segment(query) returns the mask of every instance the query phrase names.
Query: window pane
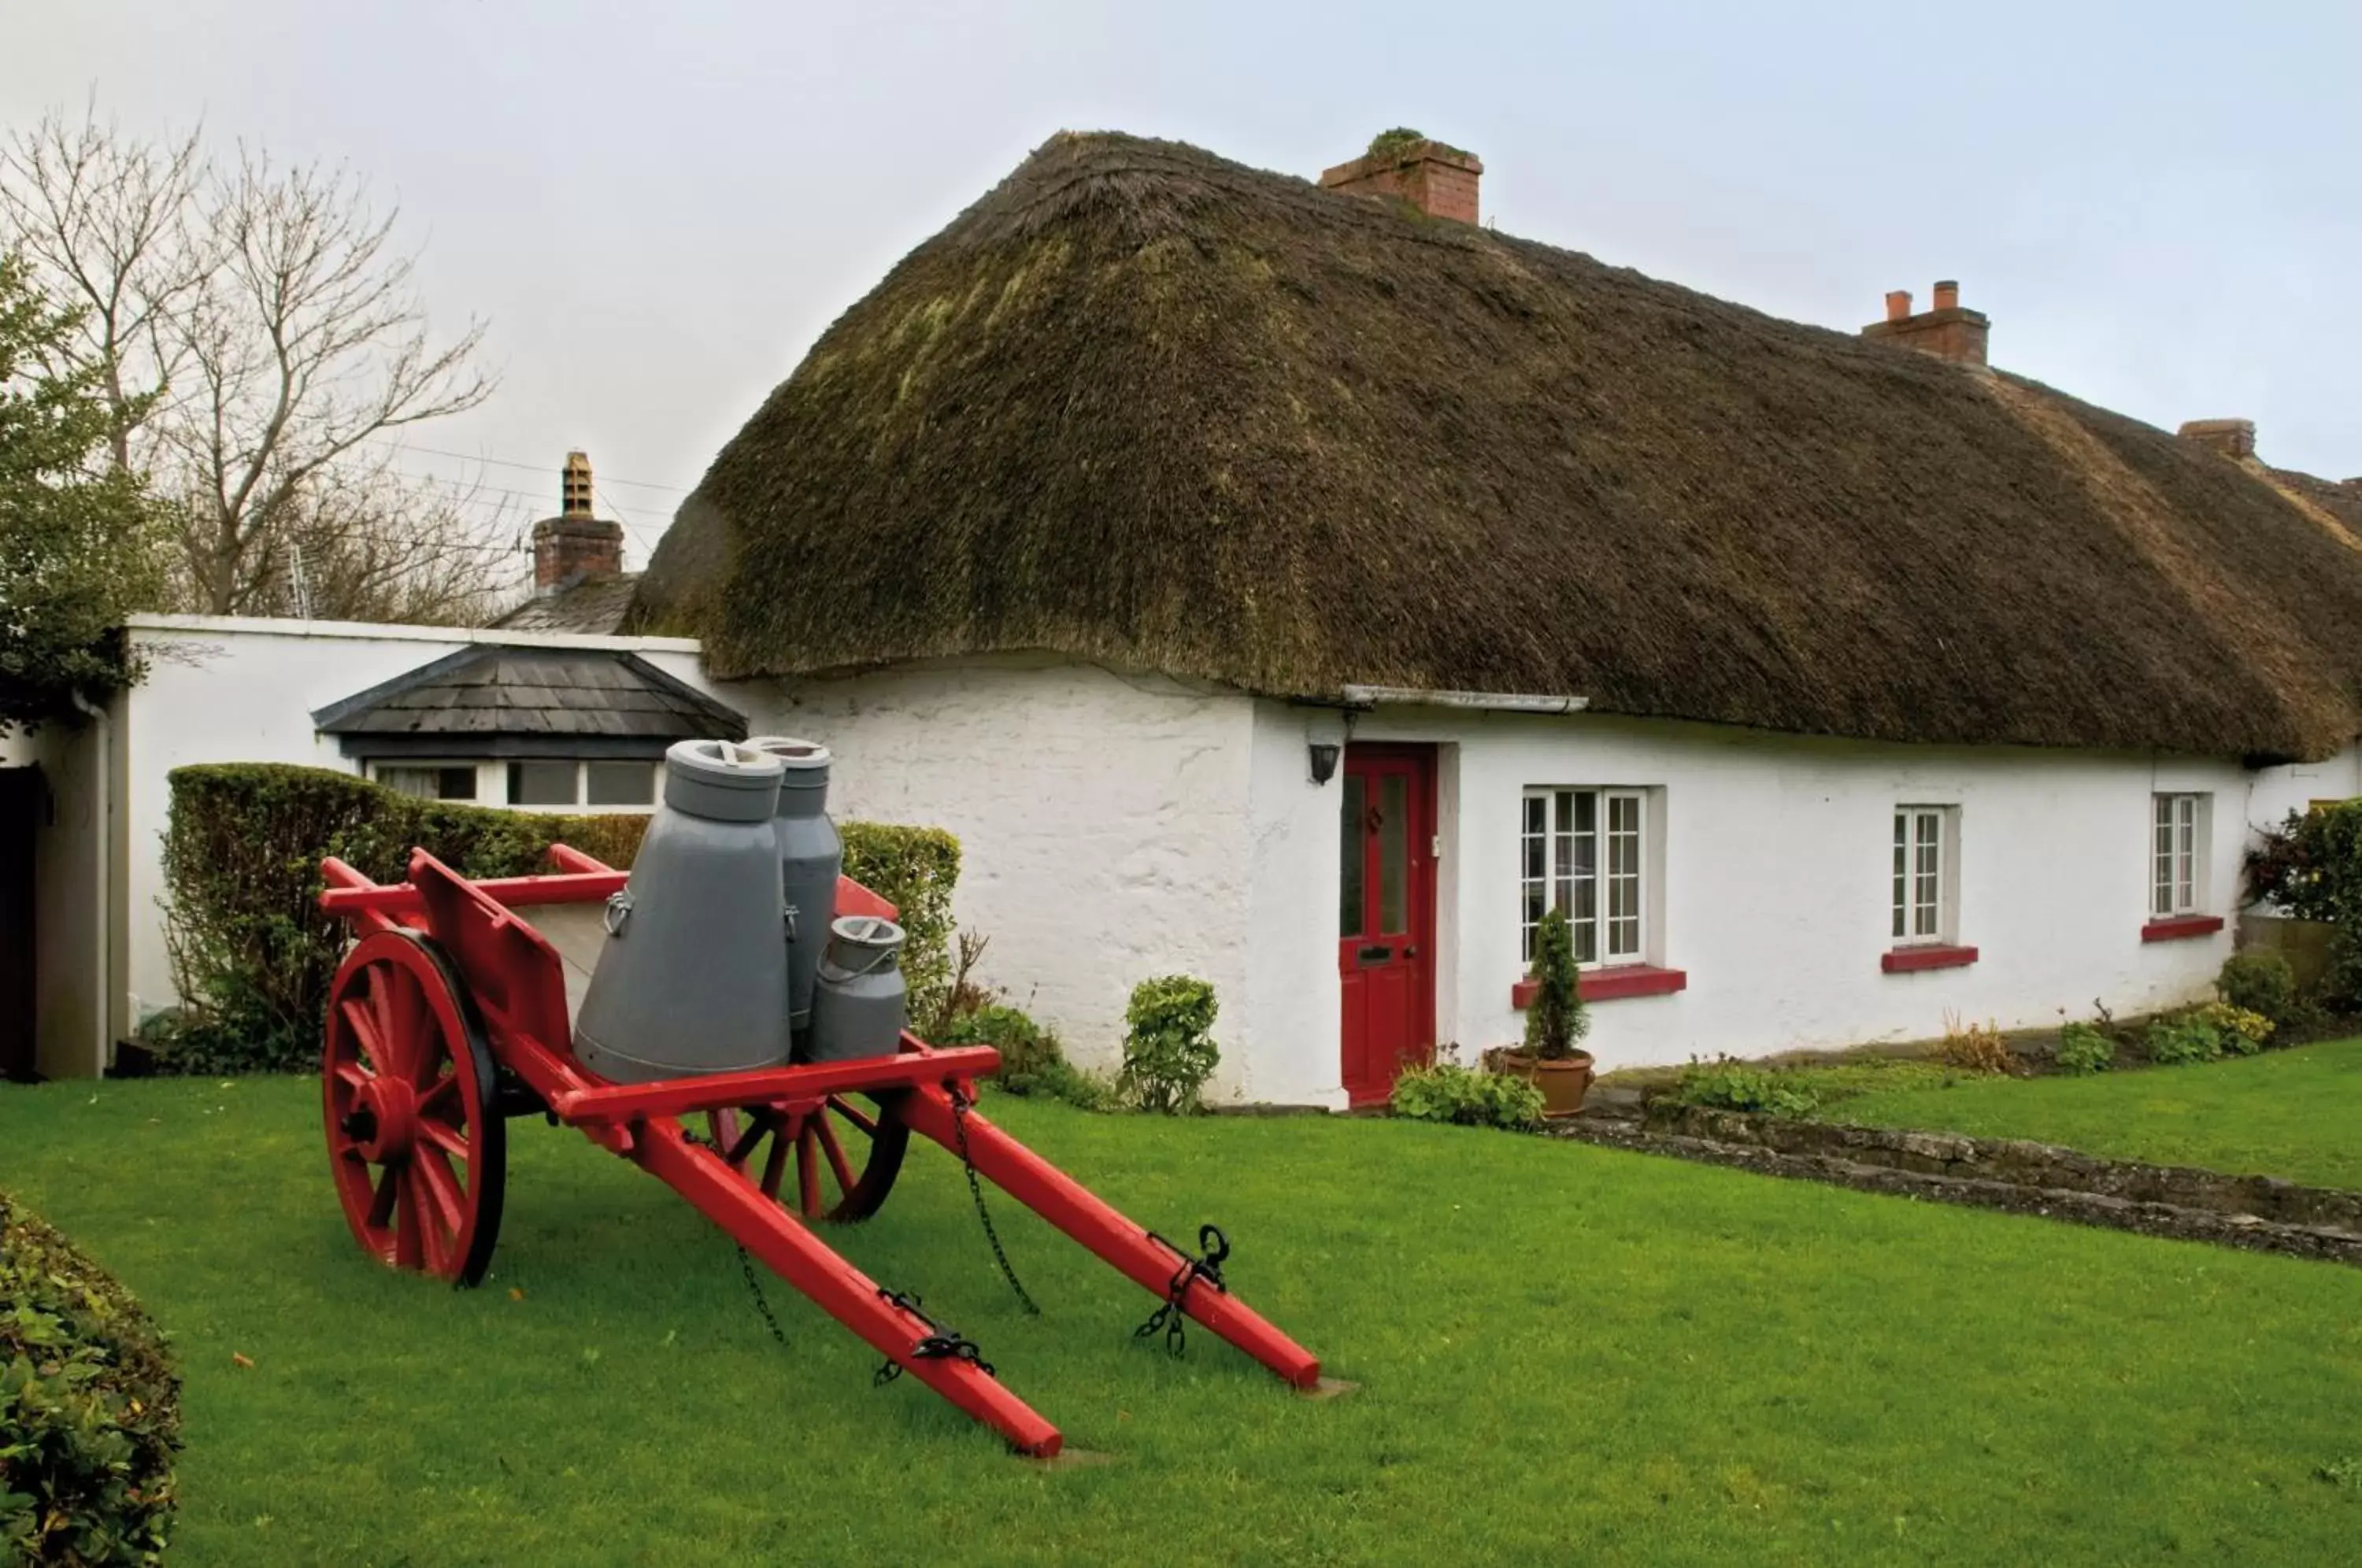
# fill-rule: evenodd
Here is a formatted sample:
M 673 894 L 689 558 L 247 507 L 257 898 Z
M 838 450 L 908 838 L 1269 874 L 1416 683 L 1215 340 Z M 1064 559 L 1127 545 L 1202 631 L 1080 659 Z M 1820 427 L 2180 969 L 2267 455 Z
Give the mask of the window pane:
M 1380 779 L 1380 821 L 1378 826 L 1380 929 L 1385 934 L 1407 932 L 1407 850 L 1409 823 L 1407 801 L 1407 779 L 1402 774 L 1388 774 Z
M 1365 799 L 1363 778 L 1349 775 L 1343 784 L 1341 816 L 1341 856 L 1340 935 L 1346 939 L 1364 933 L 1364 845 L 1363 819 Z
M 578 766 L 574 761 L 545 762 L 513 762 L 509 765 L 508 799 L 511 805 L 568 806 L 578 803 L 576 791 Z
M 471 765 L 441 767 L 436 770 L 438 776 L 436 798 L 447 801 L 474 801 L 477 790 L 477 768 Z
M 426 800 L 437 799 L 441 769 L 430 767 L 410 767 L 381 766 L 373 770 L 373 778 L 381 786 L 399 794 Z
M 1906 813 L 1896 812 L 1893 822 L 1893 843 L 1892 874 L 1893 898 L 1892 935 L 1898 939 L 1907 935 L 1908 904 L 1908 819 Z
M 655 800 L 655 767 L 646 761 L 590 761 L 584 765 L 587 803 L 595 806 L 651 805 Z

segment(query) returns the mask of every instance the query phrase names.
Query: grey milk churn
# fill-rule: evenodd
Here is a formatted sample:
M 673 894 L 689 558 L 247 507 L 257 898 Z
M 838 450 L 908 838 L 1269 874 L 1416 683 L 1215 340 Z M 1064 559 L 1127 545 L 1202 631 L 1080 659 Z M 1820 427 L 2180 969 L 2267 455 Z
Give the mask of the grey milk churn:
M 786 736 L 759 736 L 745 744 L 780 760 L 784 768 L 774 821 L 788 918 L 789 1008 L 794 1032 L 799 1038 L 809 1026 L 817 969 L 829 937 L 842 859 L 841 840 L 825 810 L 832 756 L 828 749 L 817 743 Z
M 898 964 L 905 933 L 896 922 L 873 916 L 846 916 L 832 922 L 830 942 L 817 970 L 811 1023 L 803 1042 L 803 1060 L 817 1062 L 854 1059 L 896 1054 L 906 1018 L 906 984 Z
M 574 1029 L 577 1053 L 585 1066 L 617 1082 L 636 1082 L 781 1065 L 789 1056 L 789 986 L 781 872 L 773 822 L 783 768 L 779 759 L 735 742 L 679 741 L 667 750 L 664 791 L 625 887 L 610 900 L 605 918 L 607 933 Z

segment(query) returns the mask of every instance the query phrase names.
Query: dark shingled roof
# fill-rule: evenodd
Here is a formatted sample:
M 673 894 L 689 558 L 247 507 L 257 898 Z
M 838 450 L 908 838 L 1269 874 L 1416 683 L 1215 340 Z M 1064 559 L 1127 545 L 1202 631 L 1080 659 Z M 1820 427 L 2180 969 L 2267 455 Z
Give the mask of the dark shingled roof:
M 634 654 L 595 650 L 554 650 L 499 646 L 466 647 L 313 713 L 317 730 L 348 738 L 399 736 L 604 737 L 654 742 L 653 751 L 676 739 L 706 737 L 745 738 L 745 722 L 738 713 Z
M 501 629 L 611 635 L 619 631 L 628 612 L 640 574 L 624 573 L 583 580 L 548 595 L 538 595 L 491 623 Z
M 1345 684 L 1582 695 L 1597 711 L 1899 741 L 2150 748 L 2257 758 L 2325 756 L 2362 731 L 2362 514 L 2337 486 L 2239 462 L 2029 381 L 1770 316 L 1573 253 L 1245 168 L 1189 147 L 1113 135 L 1060 135 L 902 262 L 836 322 L 716 459 L 655 554 L 627 625 L 697 635 L 718 678 L 829 671 L 920 657 L 1040 648 L 1293 696 L 1333 698 Z

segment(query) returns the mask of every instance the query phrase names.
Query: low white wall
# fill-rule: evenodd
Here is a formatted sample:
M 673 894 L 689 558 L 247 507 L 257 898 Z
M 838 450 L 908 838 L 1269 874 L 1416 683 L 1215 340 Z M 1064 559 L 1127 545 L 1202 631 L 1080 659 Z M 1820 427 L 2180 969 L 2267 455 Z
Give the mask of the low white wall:
M 140 616 L 131 621 L 132 637 L 149 661 L 147 679 L 117 699 L 121 820 L 115 1031 L 120 1034 L 175 999 L 164 937 L 160 848 L 171 806 L 167 777 L 172 768 L 197 763 L 278 762 L 359 772 L 335 739 L 314 731 L 311 712 L 469 645 L 630 650 L 688 683 L 711 690 L 699 668 L 695 641 L 671 638 L 632 638 L 247 618 Z
M 1947 1013 L 2022 1028 L 2089 1014 L 2095 998 L 2125 1013 L 2200 997 L 2231 946 L 2231 934 L 2145 944 L 2152 793 L 2183 790 L 2213 795 L 2204 912 L 2234 914 L 2250 825 L 2269 825 L 2310 799 L 2362 794 L 2362 763 L 2353 752 L 2321 765 L 2250 773 L 2229 762 L 2016 749 L 1953 749 L 1810 740 L 1661 722 L 1398 709 L 1360 718 L 1355 740 L 1439 742 L 1444 771 L 1438 1036 L 1473 1051 L 1518 1039 L 1523 1021 L 1508 993 L 1522 971 L 1518 918 L 1520 803 L 1529 785 L 1625 786 L 1661 790 L 1652 962 L 1687 971 L 1684 991 L 1595 1003 L 1590 1044 L 1606 1066 L 1674 1062 L 1720 1052 L 1744 1055 L 1940 1034 Z M 1251 988 L 1257 1041 L 1299 1042 L 1295 1079 L 1336 1083 L 1338 1006 L 1334 965 L 1338 787 L 1256 792 L 1254 840 L 1290 845 L 1290 867 L 1258 910 Z M 1901 802 L 1959 807 L 1959 941 L 1981 951 L 1968 967 L 1888 975 L 1892 812 Z M 1264 702 L 1258 708 L 1258 748 L 1275 754 L 1335 733 L 1334 718 Z M 1330 941 L 1321 965 L 1291 931 L 1318 931 Z
M 983 978 L 1008 988 L 1010 1000 L 1059 1030 L 1076 1061 L 1104 1066 L 1117 1060 L 1131 987 L 1153 976 L 1186 971 L 1213 982 L 1224 1010 L 1216 1034 L 1226 1044 L 1217 1093 L 1279 1099 L 1290 1080 L 1260 1077 L 1267 1054 L 1250 1058 L 1241 1032 L 1253 1028 L 1247 961 L 1263 886 L 1248 834 L 1253 705 L 1242 695 L 1043 658 L 1011 657 L 906 668 L 842 680 L 729 683 L 716 690 L 757 729 L 818 739 L 835 752 L 829 808 L 833 816 L 943 827 L 962 839 L 963 867 L 954 903 L 959 923 L 990 937 Z

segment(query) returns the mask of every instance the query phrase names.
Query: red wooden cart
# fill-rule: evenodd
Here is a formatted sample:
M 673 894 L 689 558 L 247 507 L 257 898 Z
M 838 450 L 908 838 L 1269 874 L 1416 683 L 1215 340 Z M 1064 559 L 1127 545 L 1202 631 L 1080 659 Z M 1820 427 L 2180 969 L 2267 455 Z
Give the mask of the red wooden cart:
M 356 1239 L 385 1263 L 473 1286 L 489 1265 L 502 1209 L 507 1117 L 545 1113 L 664 1181 L 782 1278 L 907 1372 L 1029 1456 L 1055 1456 L 1060 1431 L 1008 1390 L 967 1344 L 865 1275 L 812 1233 L 809 1221 L 866 1219 L 890 1190 L 913 1131 L 961 1154 L 975 1170 L 1131 1278 L 1303 1390 L 1320 1386 L 1319 1361 L 1231 1294 L 1215 1271 L 1120 1214 L 973 1110 L 974 1080 L 999 1067 L 991 1047 L 934 1049 L 906 1032 L 897 1055 L 634 1084 L 613 1084 L 585 1070 L 572 1056 L 566 962 L 519 909 L 571 905 L 590 915 L 626 883 L 626 874 L 560 845 L 550 875 L 474 882 L 414 849 L 406 883 L 381 886 L 336 858 L 326 860 L 322 908 L 348 921 L 358 937 L 336 977 L 327 1012 L 324 1065 L 325 1119 L 335 1183 Z M 838 912 L 894 915 L 894 907 L 849 879 L 839 884 Z M 682 1123 L 702 1113 L 702 1135 Z

